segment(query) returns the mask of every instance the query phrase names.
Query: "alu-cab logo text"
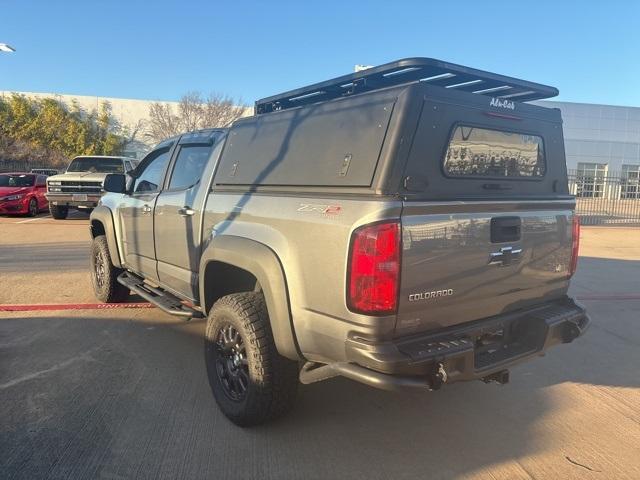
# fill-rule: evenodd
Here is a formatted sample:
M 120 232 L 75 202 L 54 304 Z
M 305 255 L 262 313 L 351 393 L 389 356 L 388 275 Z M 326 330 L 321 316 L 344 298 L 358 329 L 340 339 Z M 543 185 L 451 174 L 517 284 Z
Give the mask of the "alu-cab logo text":
M 515 103 L 512 101 L 507 100 L 494 97 L 493 96 L 490 102 L 490 106 L 495 107 L 503 108 L 513 110 L 515 110 Z

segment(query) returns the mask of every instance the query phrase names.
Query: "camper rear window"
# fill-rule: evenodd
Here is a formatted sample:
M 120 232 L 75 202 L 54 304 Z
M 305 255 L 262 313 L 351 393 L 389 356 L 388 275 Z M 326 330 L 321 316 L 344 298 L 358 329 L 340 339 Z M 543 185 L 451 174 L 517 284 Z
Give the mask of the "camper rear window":
M 534 178 L 543 177 L 546 170 L 543 141 L 540 136 L 459 125 L 454 130 L 449 142 L 444 161 L 444 169 L 446 174 L 453 177 Z

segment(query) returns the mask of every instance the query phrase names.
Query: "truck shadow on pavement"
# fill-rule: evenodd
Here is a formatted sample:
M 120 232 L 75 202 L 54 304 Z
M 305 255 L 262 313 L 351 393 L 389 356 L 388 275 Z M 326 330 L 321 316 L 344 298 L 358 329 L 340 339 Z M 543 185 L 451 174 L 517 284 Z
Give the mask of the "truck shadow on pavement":
M 296 410 L 279 421 L 253 429 L 241 429 L 232 425 L 218 410 L 209 389 L 203 358 L 203 321 L 184 323 L 154 310 L 107 312 L 107 316 L 19 317 L 0 320 L 0 395 L 2 399 L 0 447 L 3 478 L 274 478 L 332 479 L 337 478 L 450 478 L 466 474 L 484 475 L 494 465 L 510 461 L 524 478 L 529 475 L 519 459 L 550 450 L 564 463 L 566 446 L 540 432 L 538 426 L 550 412 L 571 409 L 552 393 L 565 382 L 625 387 L 640 387 L 635 368 L 639 363 L 637 325 L 631 335 L 620 332 L 638 316 L 624 311 L 611 325 L 605 315 L 611 305 L 601 305 L 605 313 L 595 309 L 593 330 L 580 340 L 512 370 L 512 383 L 502 387 L 475 382 L 447 386 L 438 392 L 421 394 L 395 394 L 379 391 L 340 378 L 300 388 Z M 640 301 L 623 307 L 639 310 Z M 593 351 L 600 353 L 595 365 Z

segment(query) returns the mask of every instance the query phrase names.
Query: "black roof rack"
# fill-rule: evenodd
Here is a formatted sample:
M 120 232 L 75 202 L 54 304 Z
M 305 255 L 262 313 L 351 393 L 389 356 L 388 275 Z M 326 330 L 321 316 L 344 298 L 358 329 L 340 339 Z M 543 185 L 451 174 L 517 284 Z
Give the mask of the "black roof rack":
M 261 114 L 329 100 L 341 97 L 419 81 L 442 87 L 522 102 L 554 97 L 559 93 L 556 88 L 515 78 L 484 71 L 429 58 L 408 58 L 378 66 L 258 100 L 255 103 L 255 114 Z

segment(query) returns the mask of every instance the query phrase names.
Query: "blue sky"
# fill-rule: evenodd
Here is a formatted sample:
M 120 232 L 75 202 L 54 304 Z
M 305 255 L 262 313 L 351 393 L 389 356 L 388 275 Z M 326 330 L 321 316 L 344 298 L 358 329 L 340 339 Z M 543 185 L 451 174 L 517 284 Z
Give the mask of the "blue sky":
M 427 56 L 553 85 L 560 89 L 560 100 L 640 106 L 640 1 L 463 1 L 341 1 L 255 2 L 238 0 L 216 1 L 64 1 L 0 0 L 0 41 L 15 46 L 17 53 L 0 55 L 0 89 L 150 99 L 175 100 L 189 90 L 226 93 L 252 104 L 255 99 L 352 71 L 354 64 L 378 64 L 408 56 Z

